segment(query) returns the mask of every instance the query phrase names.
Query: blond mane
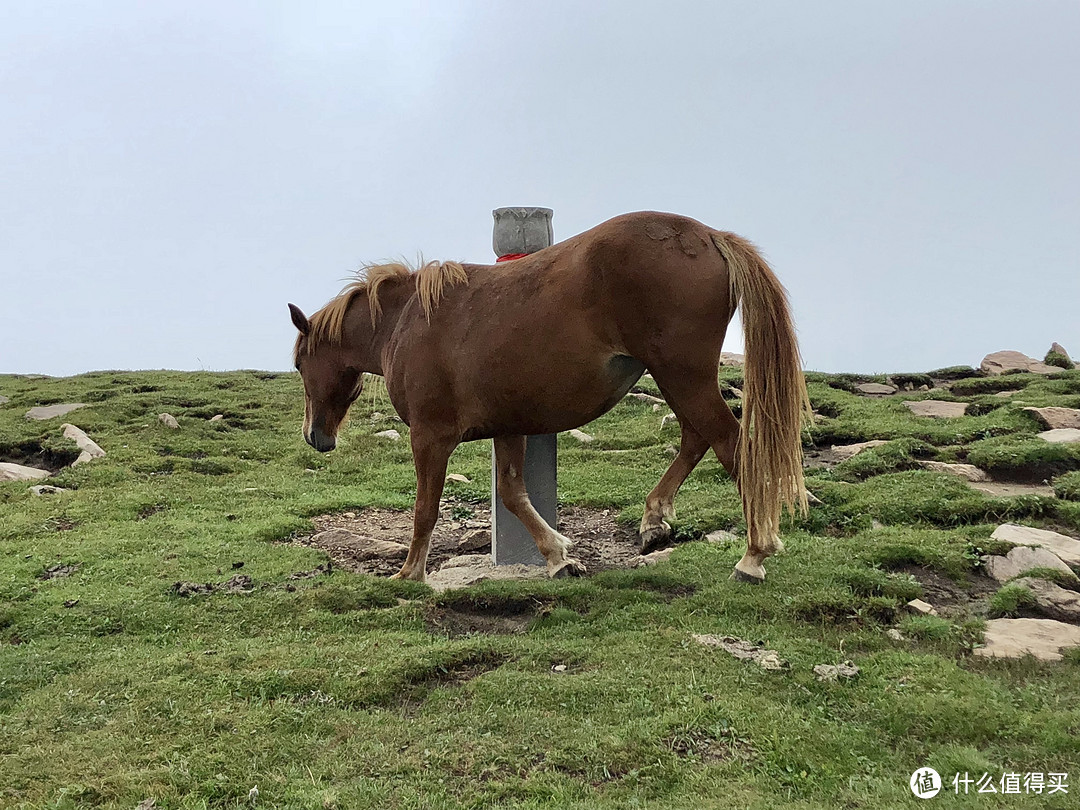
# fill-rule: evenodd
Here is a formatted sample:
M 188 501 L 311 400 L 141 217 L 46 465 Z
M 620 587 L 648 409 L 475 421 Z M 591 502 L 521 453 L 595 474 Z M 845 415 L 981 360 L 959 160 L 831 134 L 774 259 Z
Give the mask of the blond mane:
M 357 274 L 357 278 L 346 285 L 337 296 L 309 317 L 310 330 L 307 336 L 307 352 L 311 353 L 322 344 L 339 345 L 343 337 L 345 315 L 358 296 L 367 293 L 370 316 L 373 328 L 382 312 L 379 291 L 383 284 L 413 280 L 420 305 L 428 321 L 443 295 L 446 285 L 467 284 L 468 277 L 461 263 L 432 261 L 414 267 L 401 262 L 365 266 Z

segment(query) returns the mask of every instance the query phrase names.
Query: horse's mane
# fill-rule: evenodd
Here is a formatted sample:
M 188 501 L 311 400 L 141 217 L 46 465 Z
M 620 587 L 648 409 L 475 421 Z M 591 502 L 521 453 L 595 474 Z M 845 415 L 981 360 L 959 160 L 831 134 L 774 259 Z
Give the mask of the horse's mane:
M 367 292 L 371 319 L 373 327 L 381 314 L 379 290 L 383 284 L 414 280 L 418 299 L 425 316 L 429 320 L 447 285 L 467 284 L 468 278 L 463 266 L 457 262 L 442 262 L 432 261 L 413 267 L 403 262 L 397 262 L 364 266 L 357 274 L 357 278 L 346 285 L 337 296 L 309 317 L 310 329 L 307 336 L 307 352 L 311 352 L 324 343 L 339 345 L 343 337 L 345 317 L 348 310 L 358 296 Z

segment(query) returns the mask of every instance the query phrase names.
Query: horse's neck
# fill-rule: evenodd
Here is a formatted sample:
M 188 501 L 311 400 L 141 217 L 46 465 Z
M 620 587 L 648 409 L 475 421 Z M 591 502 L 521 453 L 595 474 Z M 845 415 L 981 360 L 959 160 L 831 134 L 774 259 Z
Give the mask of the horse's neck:
M 353 306 L 350 311 L 350 332 L 354 337 L 350 342 L 360 365 L 366 372 L 385 376 L 384 366 L 385 354 L 398 324 L 403 311 L 411 298 L 415 295 L 415 289 L 412 284 L 390 286 L 385 284 L 379 295 L 380 311 L 373 329 L 371 322 L 370 311 L 365 298 L 362 306 Z

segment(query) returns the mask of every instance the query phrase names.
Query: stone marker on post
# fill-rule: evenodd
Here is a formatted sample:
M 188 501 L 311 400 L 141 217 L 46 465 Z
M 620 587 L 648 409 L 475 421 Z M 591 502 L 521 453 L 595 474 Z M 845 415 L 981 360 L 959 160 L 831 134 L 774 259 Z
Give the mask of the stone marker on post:
M 552 209 L 531 207 L 508 207 L 494 210 L 493 248 L 499 262 L 510 261 L 550 246 L 553 240 Z M 536 510 L 553 528 L 557 528 L 557 447 L 555 434 L 528 436 L 527 441 L 524 474 L 526 490 Z M 520 564 L 545 565 L 546 561 L 537 548 L 534 540 L 525 527 L 504 505 L 497 491 L 497 473 L 493 452 L 492 483 L 492 553 L 495 565 Z

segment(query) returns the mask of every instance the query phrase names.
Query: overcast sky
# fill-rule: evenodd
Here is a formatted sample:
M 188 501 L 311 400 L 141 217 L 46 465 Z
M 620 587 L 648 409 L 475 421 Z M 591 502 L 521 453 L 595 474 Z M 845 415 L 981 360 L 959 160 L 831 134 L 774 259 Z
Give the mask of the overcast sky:
M 556 239 L 568 237 L 619 213 L 642 209 L 673 210 L 758 242 L 791 293 L 807 368 L 832 371 L 900 371 L 978 362 L 989 351 L 1010 348 L 1041 356 L 1055 339 L 1080 356 L 1080 5 L 1072 0 L 848 2 L 378 2 L 57 2 L 7 0 L 0 11 L 0 372 L 71 374 L 98 369 L 288 369 L 293 334 L 285 303 L 314 311 L 364 262 L 402 256 L 491 261 L 491 208 L 510 204 L 553 207 Z

